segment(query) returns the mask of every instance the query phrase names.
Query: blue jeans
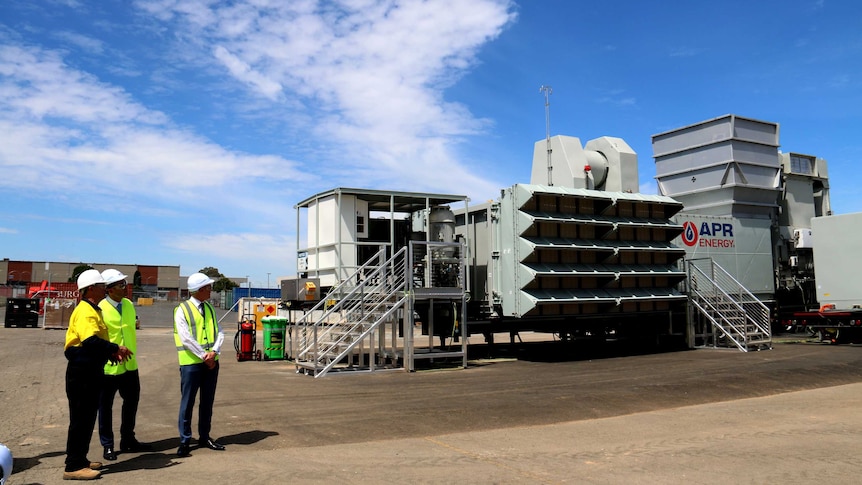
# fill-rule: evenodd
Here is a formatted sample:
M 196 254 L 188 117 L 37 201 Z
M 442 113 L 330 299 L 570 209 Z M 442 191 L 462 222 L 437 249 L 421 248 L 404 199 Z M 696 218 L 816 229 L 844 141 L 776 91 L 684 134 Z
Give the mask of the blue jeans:
M 180 366 L 181 386 L 181 400 L 178 421 L 180 440 L 182 444 L 189 444 L 192 437 L 191 424 L 196 395 L 200 390 L 199 418 L 198 422 L 199 440 L 204 441 L 210 438 L 210 433 L 213 407 L 218 378 L 219 366 L 218 361 L 213 369 L 208 369 L 204 363 Z

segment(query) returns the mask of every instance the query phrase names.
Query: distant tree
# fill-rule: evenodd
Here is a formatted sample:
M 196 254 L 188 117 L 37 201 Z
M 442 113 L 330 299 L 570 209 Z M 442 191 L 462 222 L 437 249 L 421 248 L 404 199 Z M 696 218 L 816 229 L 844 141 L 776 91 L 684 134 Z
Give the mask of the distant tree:
M 76 282 L 79 275 L 85 271 L 94 268 L 87 264 L 78 264 L 73 270 L 72 275 L 69 280 L 69 282 Z
M 239 286 L 234 282 L 226 277 L 215 267 L 205 267 L 198 271 L 216 280 L 213 286 L 213 292 L 220 292 L 232 289 Z
M 238 287 L 238 286 L 235 282 L 228 278 L 222 277 L 215 282 L 213 286 L 213 291 L 218 292 L 226 291 Z
M 214 279 L 225 277 L 221 272 L 219 272 L 218 268 L 212 267 L 205 267 L 201 269 L 200 268 L 199 272 L 205 274 L 210 277 Z

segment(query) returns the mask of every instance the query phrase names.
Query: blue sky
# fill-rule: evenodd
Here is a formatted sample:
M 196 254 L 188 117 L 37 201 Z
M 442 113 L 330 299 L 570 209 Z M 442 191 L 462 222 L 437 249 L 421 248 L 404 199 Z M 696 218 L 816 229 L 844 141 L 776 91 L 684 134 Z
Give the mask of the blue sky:
M 642 191 L 656 193 L 651 135 L 729 113 L 780 123 L 781 150 L 820 156 L 828 161 L 835 213 L 862 211 L 857 189 L 862 163 L 862 3 L 843 0 L 721 1 L 654 1 L 360 0 L 329 1 L 231 0 L 3 0 L 0 11 L 0 257 L 21 260 L 180 265 L 183 275 L 213 265 L 229 276 L 250 276 L 255 287 L 295 273 L 295 202 L 338 186 L 470 195 L 473 202 L 496 198 L 501 188 L 529 182 L 533 144 L 545 137 L 545 107 L 540 85 L 550 85 L 551 133 L 580 137 L 583 142 L 604 135 L 623 138 L 637 153 Z

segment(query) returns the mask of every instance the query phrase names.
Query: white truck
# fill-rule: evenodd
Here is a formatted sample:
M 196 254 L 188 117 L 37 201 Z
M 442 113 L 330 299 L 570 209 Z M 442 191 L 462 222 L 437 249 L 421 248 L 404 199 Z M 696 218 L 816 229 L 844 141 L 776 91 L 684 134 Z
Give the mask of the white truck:
M 812 218 L 813 252 L 816 289 L 819 308 L 792 313 L 793 324 L 804 327 L 819 337 L 821 341 L 828 341 L 832 343 L 862 342 L 862 213 L 847 214 Z

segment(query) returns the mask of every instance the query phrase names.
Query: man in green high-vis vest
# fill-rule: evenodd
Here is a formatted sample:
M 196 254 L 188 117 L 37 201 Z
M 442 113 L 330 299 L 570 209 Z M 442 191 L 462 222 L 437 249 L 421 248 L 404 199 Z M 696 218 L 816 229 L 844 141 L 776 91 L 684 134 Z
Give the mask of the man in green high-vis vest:
M 104 449 L 104 459 L 112 461 L 117 459 L 117 450 L 124 452 L 137 452 L 150 451 L 152 447 L 137 440 L 135 436 L 136 417 L 141 390 L 138 366 L 136 338 L 136 313 L 133 303 L 126 297 L 127 291 L 126 275 L 115 269 L 107 269 L 101 273 L 106 285 L 106 297 L 99 303 L 104 321 L 107 327 L 110 342 L 127 347 L 133 354 L 130 358 L 117 364 L 107 363 L 104 368 L 105 377 L 100 401 L 98 425 L 100 441 Z M 115 396 L 118 392 L 122 400 L 119 448 L 115 448 L 114 434 L 112 424 L 112 409 Z
M 215 280 L 205 274 L 198 272 L 188 277 L 188 290 L 191 297 L 177 306 L 174 315 L 174 340 L 179 358 L 181 396 L 178 423 L 180 443 L 177 453 L 178 458 L 189 456 L 191 449 L 193 409 L 198 392 L 200 397 L 198 422 L 199 446 L 218 451 L 224 451 L 226 447 L 210 436 L 213 408 L 219 372 L 219 359 L 220 349 L 224 341 L 224 334 L 218 323 L 214 306 L 208 302 Z

